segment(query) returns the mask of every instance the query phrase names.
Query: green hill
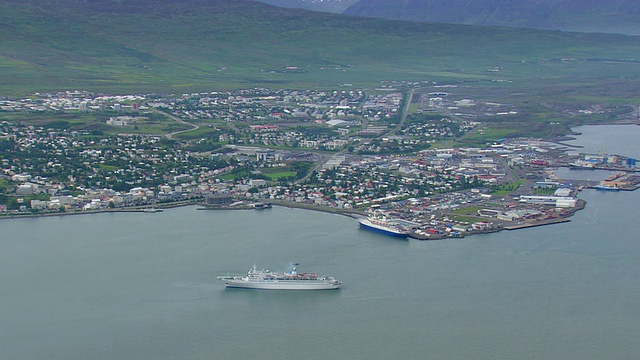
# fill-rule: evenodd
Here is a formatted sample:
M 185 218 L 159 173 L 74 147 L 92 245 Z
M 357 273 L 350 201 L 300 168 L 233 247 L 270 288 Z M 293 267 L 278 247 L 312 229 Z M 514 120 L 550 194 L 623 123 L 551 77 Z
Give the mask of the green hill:
M 332 88 L 348 83 L 357 86 L 378 86 L 381 81 L 407 81 L 474 82 L 490 88 L 500 86 L 510 92 L 536 89 L 536 93 L 566 97 L 577 96 L 598 96 L 624 102 L 638 95 L 629 89 L 637 89 L 640 81 L 640 39 L 635 37 L 451 25 L 440 25 L 358 18 L 348 16 L 280 8 L 247 0 L 188 0 L 177 2 L 166 0 L 103 0 L 76 0 L 24 1 L 4 0 L 0 5 L 0 94 L 12 95 L 43 91 L 80 89 L 109 92 L 154 92 L 173 93 L 259 86 L 297 88 L 305 87 Z

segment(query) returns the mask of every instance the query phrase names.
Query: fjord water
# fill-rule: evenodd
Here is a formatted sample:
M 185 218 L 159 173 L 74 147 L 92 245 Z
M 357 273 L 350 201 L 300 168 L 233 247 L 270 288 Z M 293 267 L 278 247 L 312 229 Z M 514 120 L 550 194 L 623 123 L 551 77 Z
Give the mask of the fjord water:
M 585 191 L 579 195 L 589 203 L 570 223 L 443 241 L 400 240 L 359 229 L 354 219 L 330 214 L 286 208 L 257 211 L 199 211 L 194 207 L 177 208 L 154 214 L 113 213 L 0 221 L 0 359 L 322 359 L 333 358 L 356 359 L 632 359 L 640 355 L 640 305 L 640 220 L 640 193 Z M 332 275 L 345 282 L 338 291 L 298 292 L 227 290 L 214 276 L 247 271 L 251 265 L 284 271 L 292 261 L 301 262 L 300 269 Z M 603 135 L 607 143 L 616 143 L 615 132 L 640 132 L 640 127 L 615 127 L 605 132 L 595 132 L 585 143 Z M 629 157 L 640 153 L 632 142 L 618 152 Z

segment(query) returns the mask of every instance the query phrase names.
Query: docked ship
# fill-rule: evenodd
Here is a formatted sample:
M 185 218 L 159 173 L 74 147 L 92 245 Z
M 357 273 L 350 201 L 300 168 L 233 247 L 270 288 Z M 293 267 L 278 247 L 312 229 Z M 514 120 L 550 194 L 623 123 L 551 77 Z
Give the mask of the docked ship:
M 361 227 L 389 235 L 394 236 L 401 237 L 405 237 L 409 235 L 409 231 L 400 225 L 392 219 L 387 219 L 385 216 L 378 213 L 370 214 L 367 218 L 360 218 L 358 221 Z
M 254 209 L 259 210 L 270 209 L 272 208 L 272 204 L 270 203 L 254 203 L 253 206 Z
M 574 169 L 591 170 L 595 169 L 595 165 L 593 163 L 586 161 L 582 160 L 578 160 L 569 164 L 570 169 Z
M 620 190 L 618 186 L 614 184 L 602 183 L 593 187 L 597 190 L 606 191 L 618 191 Z
M 311 273 L 305 272 L 299 273 L 296 268 L 297 264 L 293 264 L 292 270 L 288 272 L 272 272 L 268 270 L 257 270 L 255 265 L 249 270 L 246 276 L 217 276 L 219 280 L 224 281 L 227 288 L 267 289 L 272 290 L 324 290 L 339 289 L 343 282 L 329 276 L 320 276 L 315 273 Z

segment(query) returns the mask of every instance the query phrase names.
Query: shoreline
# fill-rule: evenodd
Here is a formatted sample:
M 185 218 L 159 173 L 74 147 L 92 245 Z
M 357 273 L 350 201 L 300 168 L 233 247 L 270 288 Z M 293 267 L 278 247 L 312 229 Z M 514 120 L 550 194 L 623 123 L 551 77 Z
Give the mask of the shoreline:
M 68 212 L 56 212 L 32 214 L 33 213 L 0 215 L 0 220 L 12 219 L 31 218 L 61 216 L 87 215 L 107 213 L 155 213 L 152 211 L 145 211 L 150 206 L 137 206 L 131 207 L 108 209 L 87 210 Z M 272 202 L 272 206 L 301 209 L 329 213 L 346 216 L 357 219 L 357 215 L 364 215 L 364 211 L 352 210 L 336 209 L 328 207 L 323 207 L 310 205 L 281 203 L 282 202 Z M 162 210 L 167 209 L 190 206 L 202 206 L 200 202 L 189 201 L 174 204 L 158 205 L 151 207 L 160 211 L 155 212 L 162 212 Z M 196 210 L 220 210 L 224 211 L 235 210 L 252 210 L 257 211 L 266 209 L 256 209 L 252 207 L 204 207 Z
M 64 216 L 89 215 L 107 213 L 147 213 L 162 212 L 163 209 L 167 209 L 188 206 L 197 204 L 196 202 L 188 201 L 178 203 L 163 205 L 158 205 L 150 207 L 146 205 L 142 206 L 127 207 L 108 209 L 86 210 L 67 212 L 58 212 L 34 214 L 27 213 L 23 214 L 14 214 L 0 215 L 0 220 L 47 217 Z M 161 211 L 144 211 L 150 208 L 153 208 Z
M 510 231 L 542 226 L 558 224 L 570 222 L 573 215 L 578 211 L 583 210 L 586 206 L 585 200 L 580 200 L 577 207 L 572 210 L 570 214 L 564 217 L 551 219 L 541 220 L 534 222 L 525 222 L 509 224 L 502 222 L 498 227 L 482 230 L 476 230 L 463 234 L 456 235 L 446 234 L 441 234 L 429 236 L 420 234 L 412 230 L 406 238 L 420 241 L 460 239 L 475 235 L 479 235 L 495 233 L 503 231 Z M 163 209 L 167 209 L 190 206 L 201 206 L 201 202 L 191 201 L 187 201 L 174 204 L 168 204 L 164 206 L 157 206 L 153 207 L 156 211 L 145 211 L 150 207 L 146 206 L 138 206 L 129 208 L 107 209 L 41 214 L 7 215 L 1 215 L 0 220 L 27 218 L 33 218 L 57 216 L 90 215 L 108 213 L 151 213 L 162 212 Z M 304 204 L 292 203 L 276 201 L 270 204 L 283 208 L 296 209 L 314 211 L 343 216 L 355 219 L 365 215 L 364 211 L 356 210 L 348 210 Z M 235 208 L 231 207 L 219 207 L 201 208 L 195 210 L 220 210 L 224 211 L 233 210 L 244 210 L 263 211 L 269 209 L 257 209 L 250 207 Z

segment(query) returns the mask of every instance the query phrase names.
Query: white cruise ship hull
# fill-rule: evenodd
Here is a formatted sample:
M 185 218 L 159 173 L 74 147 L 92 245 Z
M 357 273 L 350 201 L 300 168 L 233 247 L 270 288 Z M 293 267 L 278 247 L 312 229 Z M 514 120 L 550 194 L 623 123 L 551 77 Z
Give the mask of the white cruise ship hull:
M 225 280 L 225 286 L 228 288 L 264 289 L 269 290 L 325 290 L 338 289 L 341 284 L 321 281 L 306 281 L 284 280 L 280 281 L 276 280 L 272 281 L 256 281 L 234 280 Z
M 286 273 L 282 272 L 273 273 L 268 270 L 257 270 L 255 265 L 251 268 L 246 276 L 219 276 L 218 279 L 225 282 L 225 287 L 230 288 L 261 289 L 272 290 L 326 290 L 337 289 L 341 286 L 342 282 L 332 277 L 326 276 L 318 276 L 314 273 L 298 273 L 295 267 L 298 263 L 295 263 L 292 271 Z

